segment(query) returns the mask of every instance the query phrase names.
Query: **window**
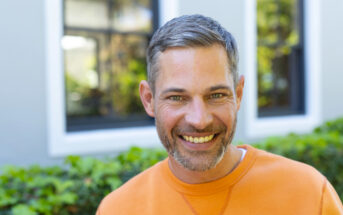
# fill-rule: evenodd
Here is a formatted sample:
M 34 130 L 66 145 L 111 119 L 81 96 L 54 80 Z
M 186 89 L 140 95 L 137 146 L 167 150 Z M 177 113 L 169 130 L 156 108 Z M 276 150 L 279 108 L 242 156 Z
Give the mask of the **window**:
M 105 78 L 105 76 L 98 76 L 98 72 L 103 72 L 102 68 L 97 70 L 97 67 L 103 67 L 107 68 L 111 65 L 113 67 L 117 65 L 110 61 L 104 65 L 100 63 L 102 57 L 101 48 L 102 44 L 101 36 L 97 37 L 101 32 L 111 33 L 111 36 L 107 36 L 111 42 L 112 48 L 116 46 L 126 39 L 133 42 L 129 44 L 147 44 L 142 42 L 146 37 L 148 40 L 151 34 L 144 32 L 143 27 L 138 31 L 129 30 L 125 31 L 118 23 L 109 26 L 107 21 L 107 29 L 103 26 L 95 28 L 94 24 L 104 19 L 97 17 L 92 20 L 85 21 L 81 14 L 73 21 L 67 22 L 69 26 L 67 30 L 64 21 L 64 10 L 67 0 L 45 0 L 45 4 L 46 66 L 46 74 L 47 90 L 46 94 L 47 122 L 47 133 L 48 151 L 51 156 L 56 157 L 72 154 L 84 154 L 124 150 L 131 146 L 150 147 L 154 147 L 161 146 L 156 130 L 155 126 L 142 126 L 132 127 L 124 125 L 119 128 L 114 128 L 110 129 L 111 125 L 101 122 L 86 128 L 78 125 L 67 128 L 67 111 L 66 104 L 67 98 L 66 88 L 68 76 L 65 75 L 65 68 L 76 68 L 64 62 L 66 55 L 71 55 L 76 58 L 82 59 L 92 59 L 79 66 L 85 72 L 86 76 L 76 76 L 77 80 L 86 85 L 85 89 L 88 90 L 95 86 L 99 87 L 102 82 L 99 78 Z M 165 21 L 178 16 L 178 1 L 172 0 L 159 1 L 158 14 L 162 25 Z M 153 14 L 150 18 L 150 28 L 154 29 L 157 22 L 157 12 L 153 11 L 157 9 L 157 0 L 153 0 L 152 3 Z M 100 11 L 103 6 L 96 6 L 88 8 L 94 12 L 87 11 L 85 7 L 81 12 L 88 13 L 94 13 L 101 16 Z M 68 95 L 69 99 L 74 101 L 81 98 L 82 94 L 75 93 Z M 103 3 L 109 1 L 99 0 L 78 0 L 85 4 L 90 2 Z M 123 38 L 126 34 L 128 37 L 120 41 L 114 38 Z M 72 81 L 68 80 L 68 85 L 74 85 Z M 129 1 L 116 1 L 127 4 Z M 110 49 L 111 53 L 115 53 L 115 49 Z M 103 117 L 99 116 L 93 117 L 98 119 Z M 66 32 L 70 32 L 70 34 L 65 35 Z M 85 123 L 91 124 L 89 120 Z M 83 26 L 89 23 L 89 26 Z M 74 107 L 68 107 L 73 110 Z M 122 115 L 123 118 L 128 116 Z
M 245 94 L 245 107 L 244 111 L 245 116 L 246 132 L 246 138 L 260 138 L 272 135 L 282 135 L 292 132 L 310 132 L 320 121 L 320 52 L 320 32 L 319 28 L 320 12 L 320 0 L 245 0 L 245 37 L 244 42 L 245 46 L 243 59 L 244 66 L 243 70 L 246 77 Z
M 276 116 L 304 114 L 305 110 L 304 75 L 304 53 L 303 30 L 303 0 L 257 0 L 257 54 L 258 88 L 258 117 Z
M 153 125 L 153 120 L 146 115 L 139 97 L 138 87 L 140 80 L 146 79 L 146 73 L 145 52 L 153 30 L 157 28 L 157 0 L 132 0 L 128 1 L 118 0 L 64 0 L 64 35 L 62 41 L 64 55 L 66 122 L 67 131 L 74 131 L 121 127 L 126 127 L 146 125 Z

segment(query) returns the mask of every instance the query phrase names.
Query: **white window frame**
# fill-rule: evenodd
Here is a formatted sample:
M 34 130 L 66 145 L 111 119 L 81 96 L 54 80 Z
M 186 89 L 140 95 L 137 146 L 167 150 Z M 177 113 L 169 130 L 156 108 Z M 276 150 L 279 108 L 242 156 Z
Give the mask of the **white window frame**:
M 245 90 L 246 94 L 245 99 L 246 105 L 245 130 L 248 138 L 259 138 L 271 135 L 282 135 L 291 132 L 297 132 L 301 133 L 310 131 L 321 122 L 320 115 L 320 103 L 321 99 L 320 80 L 320 67 L 321 69 L 320 59 L 320 0 L 304 0 L 304 18 L 305 72 L 305 115 L 284 116 L 261 118 L 258 117 L 257 93 L 257 69 L 256 65 L 257 41 L 256 6 L 256 0 L 245 0 L 245 12 L 246 16 L 245 25 L 245 57 L 246 62 L 245 69 L 246 81 Z
M 63 0 L 45 0 L 45 32 L 46 62 L 47 116 L 47 129 L 48 151 L 51 156 L 56 157 L 74 154 L 82 154 L 95 153 L 124 150 L 133 145 L 144 147 L 156 147 L 161 145 L 156 131 L 155 126 L 127 128 L 106 129 L 100 130 L 73 132 L 66 132 L 66 125 L 65 94 L 63 60 L 63 53 L 61 43 L 61 39 L 63 35 Z M 159 2 L 160 24 L 164 24 L 168 20 L 174 17 L 178 16 L 178 0 L 163 0 Z

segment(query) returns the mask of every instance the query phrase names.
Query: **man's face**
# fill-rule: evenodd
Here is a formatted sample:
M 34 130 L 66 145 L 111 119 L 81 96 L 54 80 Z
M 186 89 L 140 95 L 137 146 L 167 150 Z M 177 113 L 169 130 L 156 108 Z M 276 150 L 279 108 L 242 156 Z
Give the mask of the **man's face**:
M 218 45 L 214 45 L 210 47 L 184 48 L 172 48 L 168 49 L 161 54 L 159 58 L 159 72 L 155 83 L 156 89 L 155 94 L 151 101 L 152 105 L 151 115 L 155 116 L 157 131 L 162 142 L 171 157 L 187 169 L 195 171 L 204 171 L 212 168 L 219 163 L 226 151 L 227 146 L 231 143 L 232 138 L 234 134 L 236 123 L 236 116 L 241 98 L 241 94 L 237 98 L 235 92 L 233 80 L 229 67 L 227 56 L 224 48 Z

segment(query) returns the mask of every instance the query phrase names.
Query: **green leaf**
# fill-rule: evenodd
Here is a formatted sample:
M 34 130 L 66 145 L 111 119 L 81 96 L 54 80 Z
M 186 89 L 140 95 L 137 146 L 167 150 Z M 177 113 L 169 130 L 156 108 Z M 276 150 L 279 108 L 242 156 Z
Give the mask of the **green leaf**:
M 38 213 L 36 213 L 33 209 L 28 206 L 23 204 L 19 204 L 19 205 L 13 207 L 12 210 L 13 215 L 38 215 Z

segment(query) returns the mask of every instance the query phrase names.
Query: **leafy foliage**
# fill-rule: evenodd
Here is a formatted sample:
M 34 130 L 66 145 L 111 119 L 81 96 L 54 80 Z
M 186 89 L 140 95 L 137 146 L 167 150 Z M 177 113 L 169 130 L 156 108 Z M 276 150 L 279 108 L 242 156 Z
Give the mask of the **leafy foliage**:
M 316 133 L 337 133 L 339 135 L 343 135 L 343 118 L 339 118 L 325 123 L 321 126 L 317 127 L 314 131 Z
M 291 57 L 296 55 L 300 40 L 301 34 L 298 18 L 301 17 L 301 10 L 298 6 L 299 1 L 295 0 L 280 0 L 276 1 L 264 0 L 257 0 L 257 17 L 257 48 L 258 92 L 258 105 L 260 109 L 289 105 L 289 93 L 288 89 L 291 87 L 288 78 L 289 70 L 288 66 L 291 62 Z
M 0 215 L 73 215 L 81 215 L 94 214 L 97 207 L 102 198 L 107 194 L 135 175 L 166 157 L 166 152 L 160 149 L 142 149 L 137 147 L 133 147 L 128 151 L 124 152 L 115 158 L 109 158 L 103 161 L 88 157 L 83 158 L 76 156 L 70 156 L 66 158 L 64 167 L 53 166 L 49 167 L 32 166 L 26 169 L 21 167 L 9 166 L 5 167 L 0 178 Z
M 32 166 L 28 168 L 9 166 L 5 167 L 0 177 L 0 215 L 93 215 L 99 203 L 104 196 L 124 183 L 132 177 L 166 157 L 167 155 L 165 151 L 161 149 L 143 149 L 136 147 L 132 147 L 131 149 L 118 155 L 116 158 L 109 158 L 102 160 L 86 157 L 70 156 L 66 158 L 64 167 L 54 166 L 48 167 Z M 340 196 L 343 200 L 343 119 L 339 119 L 326 123 L 315 129 L 313 133 L 304 135 L 292 134 L 282 137 L 270 137 L 263 141 L 254 144 L 255 147 L 288 157 L 292 159 L 307 163 L 313 166 L 323 173 L 333 185 Z
M 341 199 L 343 200 L 343 118 L 340 118 L 333 121 L 326 122 L 325 124 L 315 129 L 312 134 L 303 134 L 305 135 L 292 134 L 282 137 L 271 137 L 261 142 L 254 144 L 255 147 L 296 160 L 306 163 L 314 167 L 327 177 L 327 178 L 335 188 Z

